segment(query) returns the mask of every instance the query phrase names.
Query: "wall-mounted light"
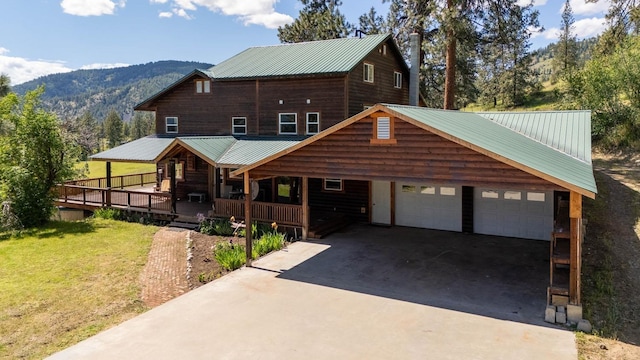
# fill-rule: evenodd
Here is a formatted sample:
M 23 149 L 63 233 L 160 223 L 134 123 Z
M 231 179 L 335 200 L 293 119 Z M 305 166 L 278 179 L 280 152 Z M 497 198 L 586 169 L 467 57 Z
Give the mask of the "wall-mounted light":
M 279 100 L 279 104 L 281 105 L 285 102 L 283 100 Z
M 311 103 L 311 99 L 306 99 L 306 103 L 309 104 Z

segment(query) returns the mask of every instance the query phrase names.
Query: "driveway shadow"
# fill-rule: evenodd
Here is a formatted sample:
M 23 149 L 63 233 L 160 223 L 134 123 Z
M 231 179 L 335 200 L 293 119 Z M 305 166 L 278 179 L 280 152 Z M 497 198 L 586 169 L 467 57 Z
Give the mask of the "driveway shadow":
M 283 270 L 279 278 L 309 283 L 484 316 L 500 319 L 538 325 L 551 326 L 543 321 L 549 272 L 549 242 L 529 240 L 400 227 L 385 228 L 368 225 L 358 225 L 315 242 L 329 245 L 328 249 L 288 270 Z

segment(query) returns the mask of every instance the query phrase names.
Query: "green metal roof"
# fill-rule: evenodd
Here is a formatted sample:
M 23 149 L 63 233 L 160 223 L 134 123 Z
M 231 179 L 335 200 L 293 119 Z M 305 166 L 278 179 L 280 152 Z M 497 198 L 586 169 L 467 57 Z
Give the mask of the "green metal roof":
M 391 37 L 388 33 L 381 35 L 369 35 L 362 38 L 345 38 L 329 40 L 307 42 L 250 48 L 230 58 L 203 72 L 209 75 L 214 79 L 228 79 L 255 78 L 302 75 L 341 73 L 349 72 L 372 51 L 385 41 Z
M 591 163 L 591 146 L 590 111 L 531 111 L 527 112 L 477 112 L 478 115 L 488 118 L 521 134 L 541 142 L 586 162 Z
M 238 140 L 231 136 L 195 136 L 193 137 L 179 137 L 177 141 L 186 147 L 190 150 L 199 154 L 207 160 L 208 162 L 217 163 L 219 158 Z
M 174 140 L 173 138 L 164 138 L 152 136 L 141 138 L 91 156 L 90 159 L 95 160 L 125 162 L 144 162 L 153 163 L 156 159 Z
M 454 138 L 514 162 L 521 165 L 595 194 L 597 190 L 590 161 L 585 161 L 517 132 L 506 126 L 478 114 L 444 110 L 437 110 L 419 107 L 396 105 L 384 105 L 389 109 Z M 579 121 L 584 121 L 581 127 L 590 128 L 590 116 L 582 116 Z M 590 141 L 583 141 L 579 147 L 585 147 L 579 153 L 585 153 L 590 150 Z M 535 117 L 531 117 L 526 121 L 533 127 Z M 550 133 L 546 130 L 535 132 L 531 130 L 531 133 Z M 549 123 L 543 121 L 542 126 Z
M 234 168 L 251 164 L 264 159 L 279 152 L 287 149 L 299 143 L 303 139 L 300 137 L 283 137 L 275 138 L 270 138 L 238 139 L 216 162 L 223 167 L 234 167 Z

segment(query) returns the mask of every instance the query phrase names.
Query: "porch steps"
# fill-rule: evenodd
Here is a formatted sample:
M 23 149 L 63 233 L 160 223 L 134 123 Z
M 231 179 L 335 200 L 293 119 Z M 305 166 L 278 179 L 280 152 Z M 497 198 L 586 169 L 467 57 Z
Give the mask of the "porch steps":
M 186 229 L 191 230 L 195 230 L 198 226 L 198 224 L 197 223 L 185 222 L 178 221 L 174 221 L 170 223 L 169 222 L 168 226 L 171 227 Z
M 333 217 L 314 222 L 310 226 L 308 236 L 309 238 L 318 239 L 322 238 L 332 233 L 340 230 L 352 223 L 346 216 L 339 216 L 337 217 Z

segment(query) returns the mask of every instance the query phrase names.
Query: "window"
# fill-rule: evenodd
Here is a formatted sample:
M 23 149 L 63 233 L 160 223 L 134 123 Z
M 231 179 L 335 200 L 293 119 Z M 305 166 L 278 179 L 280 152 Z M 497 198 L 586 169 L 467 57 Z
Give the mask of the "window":
M 196 93 L 210 93 L 211 91 L 211 84 L 210 80 L 196 80 Z
M 456 190 L 455 188 L 447 187 L 441 187 L 440 190 L 440 195 L 449 196 L 455 196 L 456 192 Z
M 165 126 L 166 124 L 165 132 L 168 133 L 178 133 L 178 117 L 166 117 L 165 120 Z
M 504 199 L 509 200 L 521 200 L 521 192 L 517 191 L 505 191 L 504 195 Z
M 497 199 L 499 198 L 499 194 L 497 191 L 489 190 L 485 190 L 487 191 L 482 191 L 482 195 L 481 193 L 482 198 Z
M 297 135 L 297 113 L 279 113 L 279 133 L 283 135 Z
M 312 112 L 314 113 L 307 113 L 306 116 L 306 133 L 309 134 L 317 134 L 319 131 L 319 120 L 320 114 L 316 112 Z
M 544 193 L 528 192 L 527 195 L 527 200 L 530 201 L 544 202 L 545 200 L 545 195 Z
M 436 188 L 433 186 L 421 186 L 420 191 L 421 195 L 422 194 L 434 195 L 436 192 Z
M 402 89 L 402 73 L 395 71 L 394 72 L 394 88 Z
M 415 193 L 416 191 L 416 186 L 412 185 L 402 185 L 402 192 L 407 193 Z
M 342 191 L 343 189 L 343 183 L 342 179 L 328 178 L 324 178 L 323 190 L 332 191 Z
M 237 135 L 246 135 L 247 133 L 247 122 L 246 117 L 232 117 L 232 134 Z
M 373 83 L 374 81 L 374 64 L 364 63 L 364 71 L 363 78 L 364 82 Z
M 175 171 L 176 179 L 184 179 L 184 162 L 177 162 L 175 165 Z

